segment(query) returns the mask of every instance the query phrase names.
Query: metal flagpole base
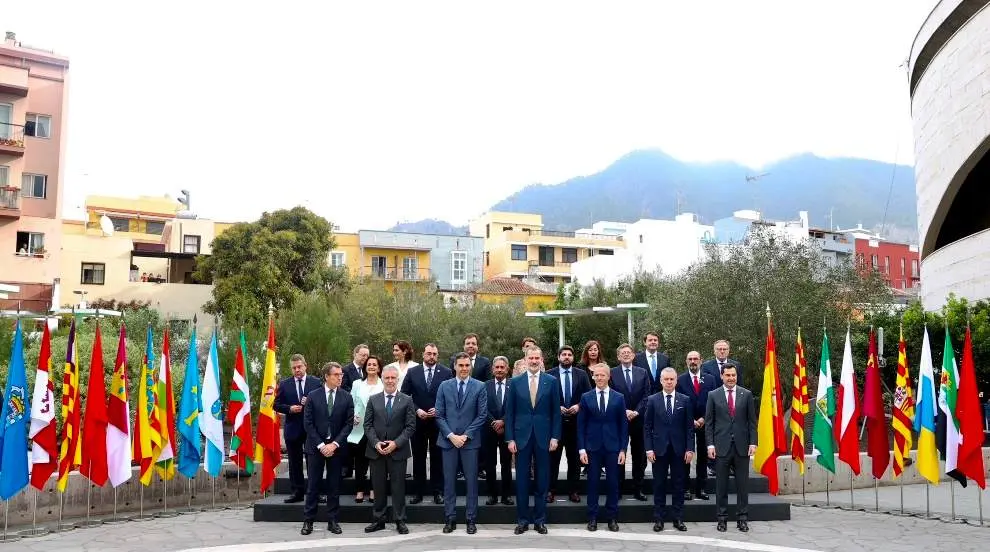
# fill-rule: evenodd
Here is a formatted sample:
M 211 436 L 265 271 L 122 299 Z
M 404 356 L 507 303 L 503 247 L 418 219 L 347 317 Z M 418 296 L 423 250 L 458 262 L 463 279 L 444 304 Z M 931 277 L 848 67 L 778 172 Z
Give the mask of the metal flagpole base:
M 87 520 L 81 520 L 74 523 L 76 528 L 87 528 L 100 526 L 104 523 L 103 520 L 97 519 L 89 519 Z
M 111 519 L 105 519 L 103 523 L 112 525 L 124 523 L 131 520 L 131 516 L 121 516 L 118 512 L 118 497 L 117 495 L 118 491 L 116 487 L 113 488 L 114 495 L 113 514 Z
M 156 518 L 170 518 L 177 517 L 180 513 L 174 510 L 168 511 L 168 480 L 162 477 L 163 489 L 163 510 L 152 515 Z
M 3 531 L 0 535 L 0 542 L 11 542 L 20 540 L 21 536 L 15 533 L 8 532 L 8 521 L 9 501 L 4 501 L 4 512 Z
M 132 517 L 130 521 L 137 522 L 141 522 L 148 521 L 155 518 L 150 514 L 145 514 L 144 509 L 144 492 L 145 486 L 142 482 L 138 481 L 139 489 L 139 511 L 137 515 Z
M 187 506 L 176 510 L 181 514 L 184 515 L 200 513 L 204 511 L 204 509 L 198 506 L 193 506 L 194 490 L 195 487 L 194 482 L 194 478 L 186 478 L 187 484 Z
M 17 535 L 22 538 L 33 538 L 50 534 L 51 530 L 46 527 L 35 527 L 28 529 L 22 530 L 17 532 Z

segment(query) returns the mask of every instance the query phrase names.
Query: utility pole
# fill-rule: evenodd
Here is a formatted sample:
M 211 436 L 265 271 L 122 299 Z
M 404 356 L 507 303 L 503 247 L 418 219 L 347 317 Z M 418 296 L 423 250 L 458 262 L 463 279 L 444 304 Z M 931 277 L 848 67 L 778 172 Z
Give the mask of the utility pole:
M 744 176 L 747 183 L 754 182 L 752 191 L 753 193 L 754 209 L 758 212 L 760 212 L 759 206 L 757 185 L 754 183 L 758 180 L 764 177 L 769 175 L 770 172 L 752 176 L 748 175 Z M 761 218 L 763 218 L 763 213 L 760 213 Z

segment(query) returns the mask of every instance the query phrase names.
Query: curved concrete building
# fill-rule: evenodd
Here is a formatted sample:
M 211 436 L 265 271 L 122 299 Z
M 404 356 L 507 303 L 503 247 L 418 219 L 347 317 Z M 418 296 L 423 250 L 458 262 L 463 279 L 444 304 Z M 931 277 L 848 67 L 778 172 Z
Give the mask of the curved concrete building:
M 926 309 L 937 309 L 943 305 L 949 293 L 973 300 L 990 298 L 990 140 L 990 0 L 942 0 L 937 4 L 920 29 L 911 48 L 909 76 L 915 148 L 915 167 L 920 239 L 922 301 Z

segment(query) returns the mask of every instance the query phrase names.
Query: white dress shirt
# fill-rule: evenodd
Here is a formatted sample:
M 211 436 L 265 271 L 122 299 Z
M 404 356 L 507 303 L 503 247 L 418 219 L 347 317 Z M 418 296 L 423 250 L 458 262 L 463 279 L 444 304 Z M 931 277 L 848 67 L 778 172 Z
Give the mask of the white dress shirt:
M 603 390 L 596 387 L 594 389 L 595 397 L 594 401 L 596 406 L 595 409 L 600 411 L 600 397 L 603 397 L 606 408 L 607 409 L 609 402 L 610 394 L 610 388 L 606 386 Z M 585 454 L 587 450 L 583 449 L 579 449 L 579 454 Z M 602 391 L 604 391 L 604 395 L 600 395 Z
M 676 406 L 676 392 L 667 393 L 666 391 L 661 391 L 662 396 L 661 407 L 666 413 L 667 403 L 667 397 L 670 397 L 671 407 L 672 411 Z M 646 451 L 647 454 L 655 452 L 656 451 L 650 450 Z

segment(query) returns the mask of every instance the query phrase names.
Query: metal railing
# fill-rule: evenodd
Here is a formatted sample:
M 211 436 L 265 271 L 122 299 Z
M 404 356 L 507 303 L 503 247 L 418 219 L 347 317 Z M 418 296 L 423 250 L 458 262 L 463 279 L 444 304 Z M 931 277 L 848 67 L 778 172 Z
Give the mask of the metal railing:
M 559 268 L 571 269 L 570 268 L 573 263 L 569 262 L 555 261 L 543 260 L 533 260 L 529 261 L 529 267 Z
M 5 210 L 20 210 L 20 189 L 15 187 L 5 186 L 0 187 L 0 209 Z
M 405 281 L 422 282 L 429 281 L 432 275 L 428 268 L 412 267 L 404 267 L 373 265 L 363 266 L 361 272 L 361 276 L 367 276 L 372 278 L 393 281 Z
M 11 124 L 13 123 L 0 122 L 0 146 L 4 146 L 22 148 L 24 147 L 24 127 L 21 125 Z
M 620 235 L 604 234 L 582 233 L 571 231 L 537 230 L 532 230 L 528 233 L 533 237 L 541 236 L 545 237 L 570 238 L 575 239 L 599 240 L 606 241 L 616 241 L 621 242 L 624 238 Z

